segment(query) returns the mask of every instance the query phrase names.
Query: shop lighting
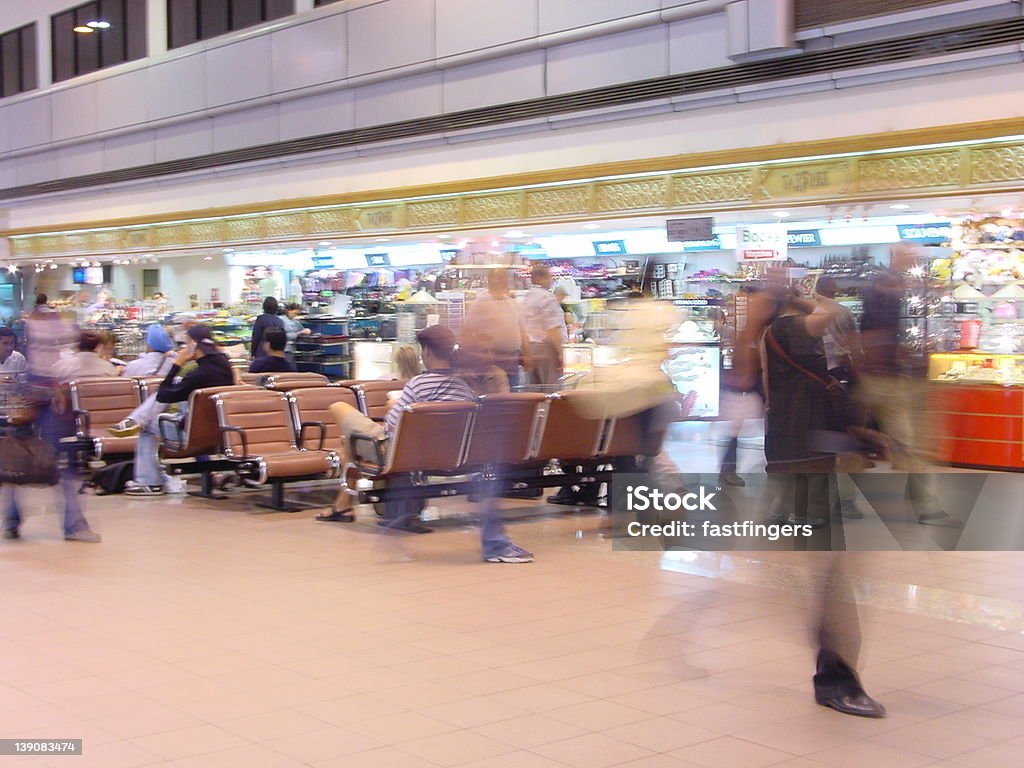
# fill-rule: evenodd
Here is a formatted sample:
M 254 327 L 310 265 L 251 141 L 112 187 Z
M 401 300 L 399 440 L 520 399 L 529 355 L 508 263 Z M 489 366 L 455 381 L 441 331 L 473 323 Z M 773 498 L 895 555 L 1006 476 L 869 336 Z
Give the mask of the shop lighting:
M 221 250 L 224 253 L 232 253 L 236 250 L 233 248 L 225 248 Z
M 780 211 L 773 211 L 773 215 L 778 218 L 786 218 L 790 216 L 790 213 L 787 211 L 778 210 Z
M 509 238 L 518 239 L 527 237 L 526 233 L 520 230 L 510 230 L 504 234 L 504 237 Z
M 440 234 L 436 236 L 438 237 L 436 238 L 444 240 L 446 239 L 450 239 L 452 236 L 448 234 Z
M 1001 211 L 1001 216 L 1004 218 L 1011 218 L 1014 213 L 1013 209 L 1006 208 Z
M 496 248 L 500 247 L 501 243 L 498 241 L 493 241 L 492 240 L 491 245 L 492 248 Z
M 330 246 L 334 243 L 331 241 L 322 241 L 318 243 L 319 246 L 324 247 Z
M 390 238 L 382 237 L 383 238 L 378 238 L 377 237 L 376 242 L 390 242 Z
M 95 30 L 89 26 L 83 25 L 79 25 L 74 27 L 73 28 L 73 32 L 81 34 L 92 34 Z
M 587 230 L 595 230 L 600 228 L 599 224 L 591 222 L 592 223 L 586 223 L 582 225 L 582 229 Z
M 204 261 L 212 261 L 213 257 L 208 255 L 204 257 Z
M 88 21 L 86 26 L 92 29 L 106 29 L 110 28 L 111 24 L 105 21 Z
M 907 210 L 911 208 L 910 204 L 902 203 L 896 203 L 898 204 L 893 204 L 889 206 L 890 209 L 895 210 Z

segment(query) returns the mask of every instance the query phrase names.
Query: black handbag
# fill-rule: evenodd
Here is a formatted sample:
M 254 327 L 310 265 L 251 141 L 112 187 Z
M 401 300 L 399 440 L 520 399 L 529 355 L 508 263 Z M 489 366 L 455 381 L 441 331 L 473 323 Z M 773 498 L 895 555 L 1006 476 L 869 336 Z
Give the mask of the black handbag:
M 0 438 L 0 483 L 16 485 L 41 485 L 52 486 L 58 484 L 60 479 L 56 452 L 52 447 L 33 434 L 21 435 L 14 434 Z

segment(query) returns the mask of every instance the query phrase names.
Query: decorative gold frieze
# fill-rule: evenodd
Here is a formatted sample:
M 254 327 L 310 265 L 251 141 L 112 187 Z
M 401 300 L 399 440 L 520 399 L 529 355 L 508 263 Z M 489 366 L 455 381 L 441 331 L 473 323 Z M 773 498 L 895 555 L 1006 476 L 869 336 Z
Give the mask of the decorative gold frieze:
M 72 233 L 64 236 L 64 247 L 68 253 L 76 253 L 91 251 L 91 239 L 87 233 Z
M 331 209 L 322 209 L 310 211 L 308 216 L 310 234 L 329 234 L 358 231 L 354 209 L 347 208 L 333 208 Z
M 135 228 L 126 229 L 123 233 L 122 245 L 124 249 L 147 249 L 152 247 L 152 231 L 148 228 L 137 227 Z M 96 243 L 94 240 L 92 248 L 96 250 Z
M 50 235 L 39 237 L 37 247 L 33 252 L 43 255 L 55 252 L 63 252 L 65 247 L 65 240 L 63 235 Z
M 583 214 L 588 213 L 590 208 L 591 190 L 590 186 L 573 186 L 546 190 L 529 190 L 525 193 L 526 197 L 526 218 L 544 218 Z
M 672 181 L 674 206 L 682 206 L 745 201 L 752 199 L 753 194 L 754 172 L 750 170 L 675 176 Z
M 359 230 L 387 230 L 396 229 L 402 226 L 401 207 L 395 205 L 359 209 L 356 219 L 356 224 Z
M 970 184 L 1016 181 L 1024 180 L 1024 144 L 1015 146 L 991 147 L 970 150 L 970 163 L 971 167 Z
M 270 215 L 265 217 L 266 236 L 270 238 L 293 237 L 306 235 L 306 214 L 302 212 Z
M 466 198 L 464 202 L 463 215 L 465 223 L 474 223 L 497 222 L 520 219 L 520 206 L 521 198 L 518 193 L 501 193 L 492 195 Z
M 873 192 L 942 187 L 956 187 L 960 185 L 960 169 L 961 155 L 959 151 L 944 151 L 932 153 L 897 156 L 870 157 L 859 160 L 859 191 L 864 192 Z
M 257 216 L 238 217 L 225 220 L 225 237 L 228 242 L 255 240 L 259 239 L 263 236 L 264 224 L 264 218 Z
M 848 160 L 833 162 L 819 162 L 766 166 L 759 171 L 760 180 L 758 192 L 758 198 L 768 201 L 814 199 L 844 196 L 850 192 L 852 181 L 851 166 Z
M 191 244 L 191 229 L 189 225 L 185 224 L 172 225 L 162 226 L 154 228 L 154 243 L 156 247 L 171 247 L 186 244 Z
M 458 199 L 411 202 L 406 205 L 406 213 L 407 225 L 414 228 L 434 226 L 454 226 L 458 223 L 459 205 Z
M 191 223 L 191 238 L 193 243 L 202 244 L 210 243 L 215 244 L 225 241 L 223 222 L 215 221 L 204 221 Z
M 668 180 L 667 175 L 640 180 L 622 181 L 598 184 L 596 190 L 596 212 L 626 211 L 667 208 L 667 198 Z

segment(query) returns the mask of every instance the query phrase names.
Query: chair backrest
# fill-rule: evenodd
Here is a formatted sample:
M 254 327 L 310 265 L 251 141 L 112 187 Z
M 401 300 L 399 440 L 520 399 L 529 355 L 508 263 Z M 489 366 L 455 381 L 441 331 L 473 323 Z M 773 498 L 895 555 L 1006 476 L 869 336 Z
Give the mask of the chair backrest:
M 189 396 L 188 411 L 185 425 L 186 441 L 180 450 L 169 451 L 164 447 L 164 453 L 172 458 L 192 457 L 207 454 L 220 453 L 222 444 L 216 406 L 214 397 L 223 393 L 236 392 L 248 393 L 261 391 L 260 389 L 246 385 L 232 385 L 226 386 L 205 388 L 193 391 Z
M 107 428 L 116 424 L 123 419 L 140 404 L 139 390 L 134 380 L 118 377 L 87 377 L 71 381 L 70 389 L 74 409 L 88 412 L 91 436 L 105 435 Z
M 553 459 L 582 461 L 595 458 L 599 453 L 606 422 L 604 418 L 586 418 L 575 408 L 575 403 L 582 398 L 599 396 L 594 393 L 583 391 L 570 391 L 547 396 L 547 405 L 543 420 L 543 424 L 534 459 L 547 461 Z M 587 409 L 587 413 L 592 413 L 594 409 Z
M 653 456 L 659 454 L 665 435 L 664 428 L 652 429 L 652 411 L 644 411 L 625 417 L 615 418 L 609 421 L 605 445 L 601 455 L 613 457 Z
M 330 413 L 330 406 L 338 402 L 345 402 L 354 408 L 358 407 L 355 393 L 348 388 L 333 386 L 322 386 L 320 387 L 305 387 L 291 391 L 290 397 L 296 430 L 300 428 L 303 422 L 322 422 L 325 427 L 325 446 L 334 450 L 340 444 L 341 436 L 340 428 Z M 309 437 L 317 438 L 316 431 L 308 433 Z
M 378 421 L 383 420 L 388 410 L 388 392 L 403 389 L 407 381 L 403 380 L 380 380 L 376 381 L 366 381 L 355 384 L 350 387 L 356 392 L 360 411 L 369 418 Z
M 262 385 L 267 376 L 267 374 L 243 372 L 239 374 L 239 379 L 242 383 L 246 384 L 259 386 Z
M 225 392 L 214 396 L 220 427 L 237 427 L 245 432 L 245 448 L 250 456 L 258 456 L 288 452 L 296 447 L 295 434 L 287 394 L 266 390 L 254 392 Z M 225 453 L 238 458 L 243 452 L 242 439 L 237 433 L 221 432 Z
M 135 377 L 133 380 L 139 389 L 140 396 L 140 400 L 144 401 L 150 396 L 156 393 L 160 385 L 165 379 L 165 377 Z
M 520 463 L 529 458 L 545 395 L 538 393 L 509 393 L 488 395 L 481 398 L 470 435 L 464 465 L 468 467 L 496 466 Z
M 330 383 L 328 377 L 321 374 L 309 372 L 289 373 L 275 374 L 267 377 L 265 387 L 277 391 L 288 391 L 308 387 L 326 387 Z
M 461 466 L 468 435 L 477 406 L 476 402 L 447 401 L 442 402 L 417 403 L 402 409 L 389 444 L 385 468 L 381 474 L 395 474 L 419 471 L 438 473 L 452 473 Z

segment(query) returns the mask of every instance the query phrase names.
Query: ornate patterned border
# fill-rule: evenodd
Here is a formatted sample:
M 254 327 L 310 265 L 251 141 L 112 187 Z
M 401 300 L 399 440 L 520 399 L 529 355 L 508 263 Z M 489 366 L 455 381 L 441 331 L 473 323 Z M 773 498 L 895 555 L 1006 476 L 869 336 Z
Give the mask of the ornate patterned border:
M 1024 191 L 1024 141 L 980 141 L 955 147 L 868 152 L 837 157 L 749 163 L 720 169 L 704 168 L 531 185 L 516 189 L 489 189 L 410 199 L 395 198 L 370 205 L 357 203 L 308 207 L 296 205 L 284 210 L 217 216 L 196 220 L 171 219 L 155 223 L 78 228 L 73 231 L 8 235 L 12 257 L 28 258 L 191 250 L 223 245 L 238 246 L 307 241 L 324 237 L 477 228 L 631 215 L 702 213 L 827 200 L 838 203 L 939 195 L 957 191 Z

